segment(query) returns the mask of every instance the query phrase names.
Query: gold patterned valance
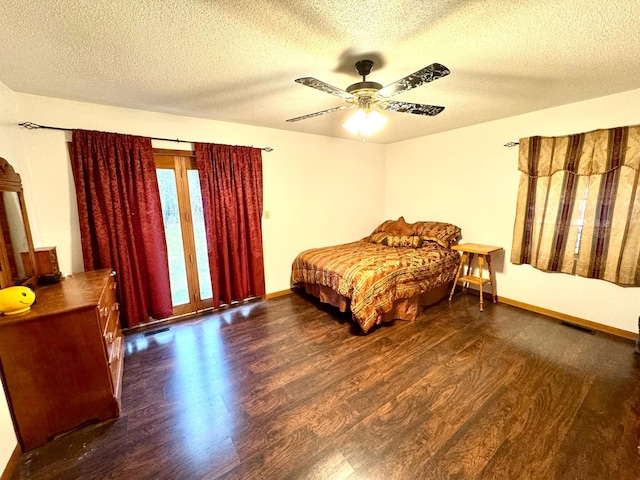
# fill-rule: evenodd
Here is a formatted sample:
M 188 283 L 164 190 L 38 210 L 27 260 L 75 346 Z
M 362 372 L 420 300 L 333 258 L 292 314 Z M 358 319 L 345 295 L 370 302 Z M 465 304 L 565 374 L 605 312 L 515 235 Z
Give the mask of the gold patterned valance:
M 520 139 L 520 149 L 518 167 L 520 171 L 534 177 L 540 177 L 549 176 L 560 171 L 564 171 L 576 175 L 587 175 L 602 174 L 620 167 L 625 166 L 640 172 L 640 125 L 608 129 L 602 129 L 580 134 L 552 137 L 546 137 L 538 136 Z

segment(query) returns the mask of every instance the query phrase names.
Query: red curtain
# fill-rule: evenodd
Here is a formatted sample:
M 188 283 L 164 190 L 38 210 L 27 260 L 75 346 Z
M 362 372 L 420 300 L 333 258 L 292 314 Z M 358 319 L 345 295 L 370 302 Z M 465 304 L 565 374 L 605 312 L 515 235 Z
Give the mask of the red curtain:
M 213 295 L 214 309 L 223 304 L 265 294 L 265 287 L 261 220 L 263 208 L 262 167 L 261 149 L 256 148 L 211 144 L 195 143 L 196 162 L 199 174 L 205 221 Z
M 85 271 L 111 267 L 116 272 L 118 285 L 117 291 L 123 327 L 131 327 L 149 321 L 149 316 L 158 319 L 173 315 L 172 309 L 167 250 L 155 166 L 150 138 L 92 131 L 74 130 L 72 140 L 72 167 L 76 192 Z

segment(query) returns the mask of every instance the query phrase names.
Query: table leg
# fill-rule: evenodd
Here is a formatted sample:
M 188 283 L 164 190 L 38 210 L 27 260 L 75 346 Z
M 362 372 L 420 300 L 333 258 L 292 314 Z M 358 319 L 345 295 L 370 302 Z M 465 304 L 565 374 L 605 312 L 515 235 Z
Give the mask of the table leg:
M 480 310 L 482 313 L 483 309 L 483 284 L 482 280 L 483 272 L 483 265 L 484 255 L 480 254 L 478 254 L 478 270 L 479 268 L 478 276 L 480 281 L 479 282 L 480 307 Z
M 468 256 L 469 257 L 468 262 L 466 274 L 467 276 L 471 276 L 472 274 L 472 260 L 473 262 L 474 253 L 469 253 Z M 469 282 L 463 282 L 463 291 L 466 295 L 469 284 Z
M 460 276 L 467 256 L 466 252 L 462 252 L 461 260 L 459 266 L 458 270 L 456 274 L 450 294 L 449 299 L 450 302 L 453 296 L 458 279 Z
M 489 273 L 489 277 L 491 284 L 492 289 L 493 303 L 497 303 L 497 296 L 495 282 L 495 275 L 493 272 L 491 264 L 491 256 L 487 254 L 486 260 Z

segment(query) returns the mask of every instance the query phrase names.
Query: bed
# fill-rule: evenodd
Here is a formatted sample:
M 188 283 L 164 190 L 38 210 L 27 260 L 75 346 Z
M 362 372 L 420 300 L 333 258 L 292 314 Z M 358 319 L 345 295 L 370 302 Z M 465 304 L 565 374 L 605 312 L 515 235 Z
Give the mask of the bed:
M 387 220 L 377 227 L 369 236 L 357 241 L 341 245 L 305 250 L 296 257 L 292 265 L 291 281 L 292 287 L 300 287 L 323 302 L 336 306 L 343 312 L 350 310 L 354 320 L 365 333 L 380 323 L 394 319 L 415 320 L 425 306 L 435 303 L 448 294 L 459 264 L 459 253 L 450 249 L 461 237 L 461 229 L 451 223 L 424 221 L 409 224 L 401 217 L 397 220 Z

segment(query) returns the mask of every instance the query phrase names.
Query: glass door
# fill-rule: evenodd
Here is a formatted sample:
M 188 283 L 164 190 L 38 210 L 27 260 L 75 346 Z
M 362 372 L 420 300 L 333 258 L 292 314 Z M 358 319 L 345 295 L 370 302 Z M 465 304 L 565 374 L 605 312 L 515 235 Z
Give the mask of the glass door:
M 172 300 L 175 315 L 181 315 L 212 307 L 212 294 L 202 202 L 198 172 L 195 163 L 195 159 L 190 152 L 154 149 L 154 155 L 158 180 L 168 253 Z

